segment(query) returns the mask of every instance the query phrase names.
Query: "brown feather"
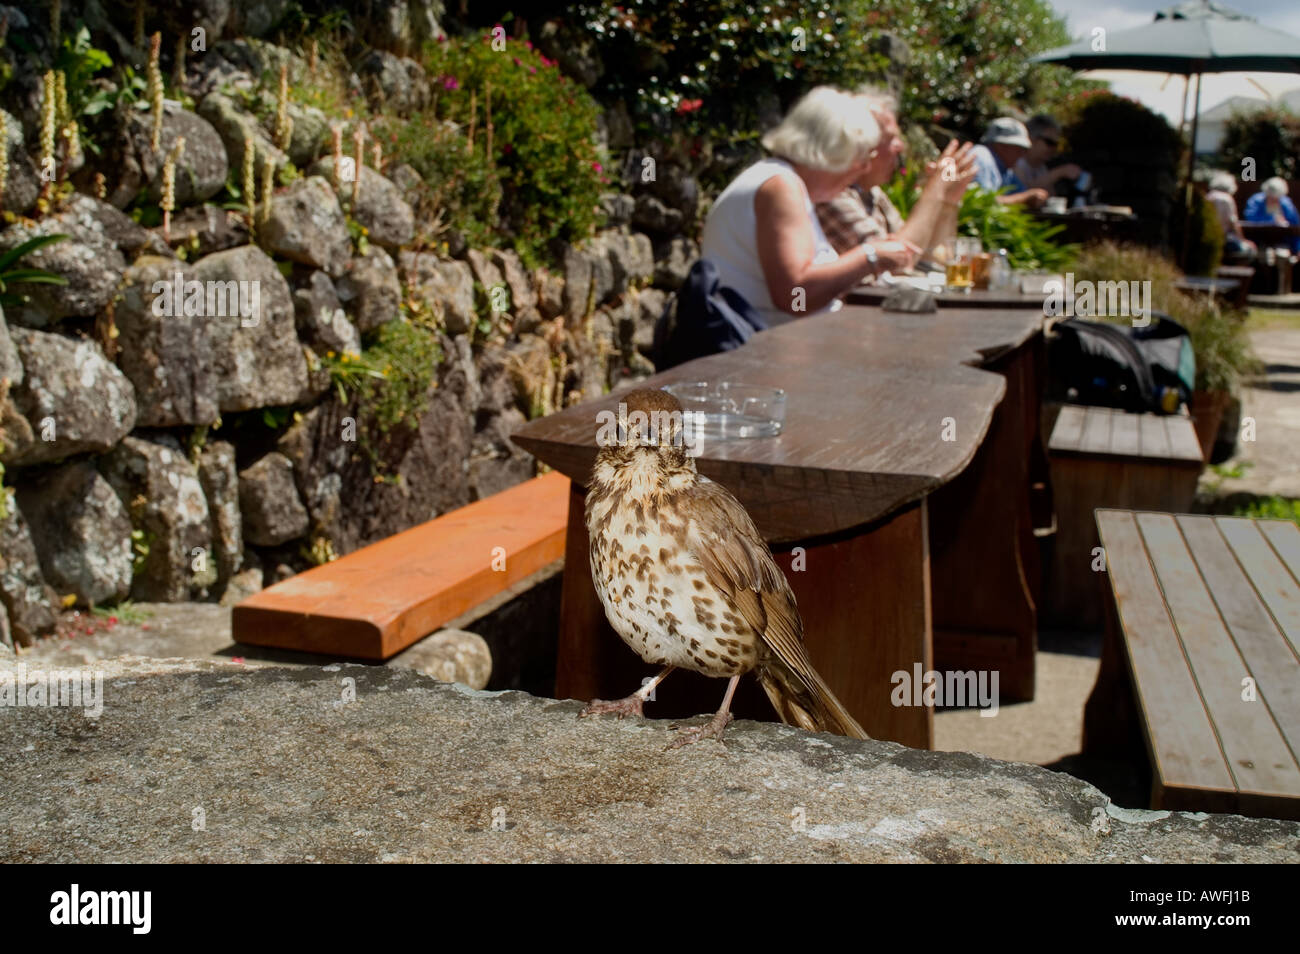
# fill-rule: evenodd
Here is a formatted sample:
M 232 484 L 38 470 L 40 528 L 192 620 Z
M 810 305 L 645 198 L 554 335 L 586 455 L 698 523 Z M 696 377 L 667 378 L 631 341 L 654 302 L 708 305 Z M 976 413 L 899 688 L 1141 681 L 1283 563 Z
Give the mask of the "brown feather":
M 830 731 L 856 738 L 869 738 L 813 669 L 803 642 L 803 630 L 794 594 L 762 537 L 741 504 L 722 486 L 702 477 L 679 498 L 683 510 L 692 516 L 687 538 L 690 552 L 703 568 L 709 580 L 730 605 L 756 631 L 769 657 L 759 665 L 759 679 L 782 720 L 813 731 Z

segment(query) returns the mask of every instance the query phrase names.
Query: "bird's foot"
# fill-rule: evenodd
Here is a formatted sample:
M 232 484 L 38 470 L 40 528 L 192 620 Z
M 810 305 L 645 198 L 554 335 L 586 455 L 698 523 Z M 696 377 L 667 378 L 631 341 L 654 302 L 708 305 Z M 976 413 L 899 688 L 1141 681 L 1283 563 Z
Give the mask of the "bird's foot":
M 614 714 L 621 718 L 632 714 L 640 718 L 644 718 L 643 707 L 644 701 L 639 695 L 634 694 L 623 699 L 611 701 L 593 700 L 579 713 L 580 717 L 602 714 Z
M 724 731 L 730 722 L 734 721 L 734 716 L 729 712 L 719 712 L 712 719 L 700 726 L 684 727 L 677 730 L 677 737 L 667 746 L 667 750 L 683 747 L 706 738 L 715 738 L 722 744 Z

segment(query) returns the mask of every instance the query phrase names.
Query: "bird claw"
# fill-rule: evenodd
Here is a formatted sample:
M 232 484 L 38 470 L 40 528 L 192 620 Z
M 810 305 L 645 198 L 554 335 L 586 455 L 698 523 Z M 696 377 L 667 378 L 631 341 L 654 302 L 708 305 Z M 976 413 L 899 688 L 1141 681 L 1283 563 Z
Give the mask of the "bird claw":
M 715 738 L 721 745 L 723 741 L 723 734 L 726 728 L 735 719 L 731 712 L 717 714 L 707 722 L 699 726 L 677 728 L 677 738 L 666 747 L 666 751 L 686 746 L 706 738 Z
M 639 696 L 633 695 L 620 700 L 608 701 L 594 699 L 579 713 L 580 717 L 602 714 L 614 714 L 621 719 L 628 715 L 634 715 L 640 718 L 644 718 L 643 707 L 643 701 Z

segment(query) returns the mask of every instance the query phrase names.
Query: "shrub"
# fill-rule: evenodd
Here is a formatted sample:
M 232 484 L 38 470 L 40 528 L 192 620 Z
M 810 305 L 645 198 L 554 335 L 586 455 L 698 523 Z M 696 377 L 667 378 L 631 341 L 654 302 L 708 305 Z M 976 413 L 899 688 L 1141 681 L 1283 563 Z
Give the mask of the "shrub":
M 1170 219 L 1170 239 L 1173 250 L 1180 255 L 1183 248 L 1184 220 L 1189 220 L 1191 234 L 1187 246 L 1185 270 L 1188 275 L 1214 276 L 1222 260 L 1225 238 L 1223 228 L 1214 209 L 1201 193 L 1193 191 L 1193 204 L 1189 215 L 1180 204 L 1176 206 Z
M 1256 182 L 1276 175 L 1292 181 L 1300 175 L 1300 117 L 1283 108 L 1269 108 L 1244 114 L 1234 114 L 1227 123 L 1220 149 L 1220 158 L 1222 166 L 1239 176 L 1246 167 L 1243 160 L 1253 159 Z
M 607 181 L 596 143 L 598 110 L 590 95 L 560 74 L 559 69 L 525 42 L 505 41 L 496 49 L 490 31 L 476 38 L 450 39 L 431 45 L 424 65 L 434 82 L 436 98 L 422 118 L 430 122 L 450 121 L 464 135 L 465 159 L 459 159 L 451 136 L 425 149 L 413 141 L 419 132 L 398 136 L 399 158 L 404 158 L 403 147 L 410 151 L 412 164 L 424 163 L 436 189 L 439 176 L 461 161 L 467 169 L 457 189 L 462 208 L 489 214 L 484 224 L 494 230 L 501 244 L 511 243 L 529 265 L 540 262 L 552 240 L 578 241 L 590 235 L 600 218 L 599 197 Z M 492 217 L 496 186 L 500 188 L 499 218 Z M 483 168 L 475 166 L 475 156 L 481 157 Z

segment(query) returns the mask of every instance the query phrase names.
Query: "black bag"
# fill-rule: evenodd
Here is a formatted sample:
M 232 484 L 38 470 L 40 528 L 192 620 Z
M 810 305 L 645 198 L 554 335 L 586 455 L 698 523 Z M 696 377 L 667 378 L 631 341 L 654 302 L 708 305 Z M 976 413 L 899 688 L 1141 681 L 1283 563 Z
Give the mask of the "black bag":
M 716 267 L 707 259 L 699 259 L 692 267 L 676 296 L 671 299 L 655 326 L 653 345 L 653 359 L 657 370 L 661 371 L 697 358 L 741 347 L 756 333 L 769 327 L 768 322 L 735 290 L 721 286 Z
M 1195 362 L 1188 331 L 1167 315 L 1153 311 L 1151 324 L 1137 328 L 1073 318 L 1056 323 L 1049 347 L 1049 397 L 1078 404 L 1114 407 L 1137 412 L 1164 412 L 1178 409 L 1165 406 L 1161 398 L 1172 389 L 1180 404 L 1189 402 L 1195 379 Z

